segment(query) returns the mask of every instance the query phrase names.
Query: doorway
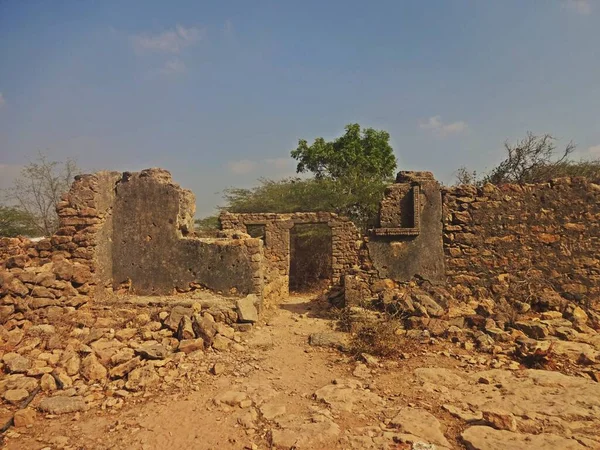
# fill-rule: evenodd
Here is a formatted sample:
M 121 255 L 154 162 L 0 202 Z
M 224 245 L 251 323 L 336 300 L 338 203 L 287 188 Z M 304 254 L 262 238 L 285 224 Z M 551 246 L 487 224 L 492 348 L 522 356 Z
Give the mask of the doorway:
M 289 288 L 290 292 L 303 293 L 312 292 L 327 287 L 332 277 L 332 236 L 331 229 L 326 223 L 310 224 L 295 224 L 290 231 L 290 257 Z

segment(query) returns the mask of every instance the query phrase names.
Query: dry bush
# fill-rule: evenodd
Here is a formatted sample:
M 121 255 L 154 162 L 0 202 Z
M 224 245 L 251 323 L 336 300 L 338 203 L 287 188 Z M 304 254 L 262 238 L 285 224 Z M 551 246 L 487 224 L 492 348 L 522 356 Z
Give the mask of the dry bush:
M 212 238 L 217 237 L 219 229 L 220 229 L 218 217 L 216 216 L 209 216 L 204 218 L 195 220 L 195 230 L 196 236 L 203 238 Z
M 7 190 L 7 198 L 27 218 L 27 225 L 39 236 L 50 236 L 58 229 L 59 221 L 58 215 L 56 210 L 62 196 L 70 189 L 75 177 L 80 171 L 74 159 L 68 159 L 64 162 L 51 161 L 44 154 L 39 153 L 37 158 L 23 167 L 20 175 L 15 181 L 13 187 Z
M 535 348 L 531 349 L 526 345 L 524 345 L 517 347 L 515 355 L 522 365 L 529 369 L 533 369 L 556 370 L 555 354 L 553 350 L 553 343 L 551 343 L 547 349 Z
M 518 184 L 533 183 L 543 183 L 555 178 L 568 177 L 585 177 L 594 182 L 600 181 L 600 159 L 590 159 L 574 160 L 570 158 L 577 147 L 571 141 L 562 149 L 558 149 L 556 145 L 556 138 L 549 134 L 538 135 L 528 132 L 525 138 L 521 139 L 514 143 L 505 142 L 504 146 L 507 154 L 505 159 L 487 173 L 482 176 L 464 166 L 459 168 L 456 173 L 457 184 L 470 184 L 479 186 L 488 183 L 498 185 L 510 183 Z
M 353 323 L 351 327 L 352 331 L 351 352 L 356 355 L 366 353 L 377 356 L 386 357 L 397 357 L 401 354 L 408 351 L 415 351 L 419 344 L 417 340 L 402 335 L 398 335 L 397 331 L 403 327 L 400 321 L 393 319 L 389 319 L 376 322 L 365 322 Z
M 395 332 L 400 327 L 398 323 L 385 321 L 376 323 L 366 324 L 361 325 L 354 335 L 351 344 L 352 352 L 356 354 L 366 353 L 378 356 L 389 357 L 398 356 L 402 351 L 402 343 L 399 336 Z

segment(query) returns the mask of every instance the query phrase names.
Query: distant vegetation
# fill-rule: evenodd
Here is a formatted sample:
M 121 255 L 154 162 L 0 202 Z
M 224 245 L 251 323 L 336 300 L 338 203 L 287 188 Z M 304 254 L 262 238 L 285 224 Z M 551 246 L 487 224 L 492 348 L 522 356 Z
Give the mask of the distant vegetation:
M 68 159 L 64 162 L 51 161 L 40 152 L 37 158 L 22 168 L 20 176 L 16 180 L 13 187 L 5 192 L 5 204 L 0 206 L 0 236 L 12 236 L 16 235 L 35 236 L 50 236 L 58 229 L 58 217 L 56 211 L 56 207 L 63 194 L 68 191 L 74 179 L 79 170 L 74 160 Z
M 313 173 L 311 178 L 292 177 L 280 180 L 260 179 L 258 185 L 250 189 L 230 188 L 224 191 L 224 204 L 220 209 L 238 213 L 271 212 L 275 213 L 321 211 L 334 212 L 349 218 L 363 231 L 375 225 L 380 202 L 386 186 L 393 182 L 397 163 L 389 142 L 389 133 L 369 128 L 363 129 L 357 124 L 349 124 L 344 135 L 332 141 L 316 138 L 310 146 L 306 140 L 300 140 L 296 149 L 290 153 L 297 162 L 297 173 Z M 556 139 L 550 134 L 538 135 L 528 132 L 526 137 L 514 143 L 505 142 L 506 159 L 483 175 L 464 167 L 457 169 L 456 184 L 482 185 L 486 183 L 499 184 L 511 183 L 520 184 L 545 182 L 553 178 L 582 176 L 600 182 L 600 159 L 584 160 L 571 159 L 576 146 L 571 142 L 559 151 L 556 146 Z M 200 231 L 206 233 L 218 226 L 217 216 L 212 216 L 196 221 Z
M 558 153 L 555 143 L 556 139 L 548 134 L 537 136 L 529 132 L 525 138 L 512 144 L 507 141 L 504 145 L 508 156 L 500 164 L 487 173 L 481 176 L 465 167 L 461 167 L 457 173 L 457 184 L 469 184 L 482 185 L 488 183 L 497 185 L 511 183 L 517 184 L 536 183 L 542 183 L 554 178 L 565 177 L 585 177 L 596 181 L 600 180 L 600 159 L 576 161 L 570 158 L 575 150 L 575 145 L 571 142 Z
M 280 180 L 260 179 L 258 185 L 250 189 L 230 188 L 224 191 L 224 204 L 220 209 L 238 213 L 253 212 L 271 212 L 275 213 L 321 211 L 334 212 L 349 218 L 363 231 L 375 225 L 380 202 L 386 186 L 393 182 L 397 164 L 387 132 L 370 128 L 361 128 L 359 124 L 348 124 L 342 136 L 331 141 L 318 137 L 310 146 L 305 139 L 299 140 L 297 148 L 291 151 L 291 157 L 297 161 L 297 173 L 311 173 L 309 178 L 292 177 Z M 41 152 L 35 160 L 24 166 L 13 187 L 5 191 L 5 204 L 0 204 L 0 236 L 47 236 L 53 234 L 58 226 L 56 207 L 62 196 L 69 188 L 79 170 L 74 160 L 68 159 L 64 162 L 51 161 Z M 552 178 L 583 176 L 600 183 L 600 159 L 584 160 L 572 160 L 575 144 L 570 143 L 563 149 L 557 150 L 555 138 L 548 134 L 538 136 L 528 132 L 526 137 L 514 143 L 505 142 L 506 158 L 487 173 L 479 174 L 462 166 L 457 172 L 457 184 L 475 184 L 534 183 L 545 182 Z M 218 216 L 211 216 L 195 221 L 199 235 L 212 236 L 218 227 Z
M 37 230 L 33 226 L 34 220 L 29 214 L 15 207 L 5 206 L 0 205 L 0 237 L 34 236 L 37 234 Z

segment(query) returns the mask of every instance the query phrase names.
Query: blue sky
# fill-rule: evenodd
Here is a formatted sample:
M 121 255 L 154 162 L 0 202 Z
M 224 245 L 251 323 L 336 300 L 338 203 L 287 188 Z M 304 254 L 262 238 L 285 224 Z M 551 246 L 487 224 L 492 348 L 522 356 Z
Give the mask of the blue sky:
M 289 154 L 300 138 L 337 137 L 351 121 L 388 131 L 402 170 L 432 170 L 440 181 L 450 183 L 457 168 L 463 165 L 482 171 L 503 159 L 503 142 L 524 136 L 527 131 L 555 134 L 563 145 L 573 139 L 582 158 L 600 157 L 600 0 L 508 0 L 278 1 L 34 1 L 0 0 L 0 188 L 9 186 L 22 165 L 41 151 L 56 161 L 74 157 L 85 171 L 108 170 L 129 171 L 158 166 L 172 171 L 175 181 L 195 192 L 199 216 L 210 213 L 220 201 L 220 191 L 230 186 L 249 187 L 261 176 L 276 178 L 293 174 L 295 165 Z

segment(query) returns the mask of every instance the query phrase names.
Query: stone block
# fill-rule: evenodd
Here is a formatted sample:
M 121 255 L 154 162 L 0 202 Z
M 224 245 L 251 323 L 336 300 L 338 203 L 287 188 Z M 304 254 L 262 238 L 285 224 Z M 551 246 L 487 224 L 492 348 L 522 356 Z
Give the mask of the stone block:
M 236 304 L 238 316 L 240 322 L 252 323 L 258 321 L 258 311 L 255 305 L 258 301 L 257 295 L 249 295 L 242 299 L 237 300 Z

